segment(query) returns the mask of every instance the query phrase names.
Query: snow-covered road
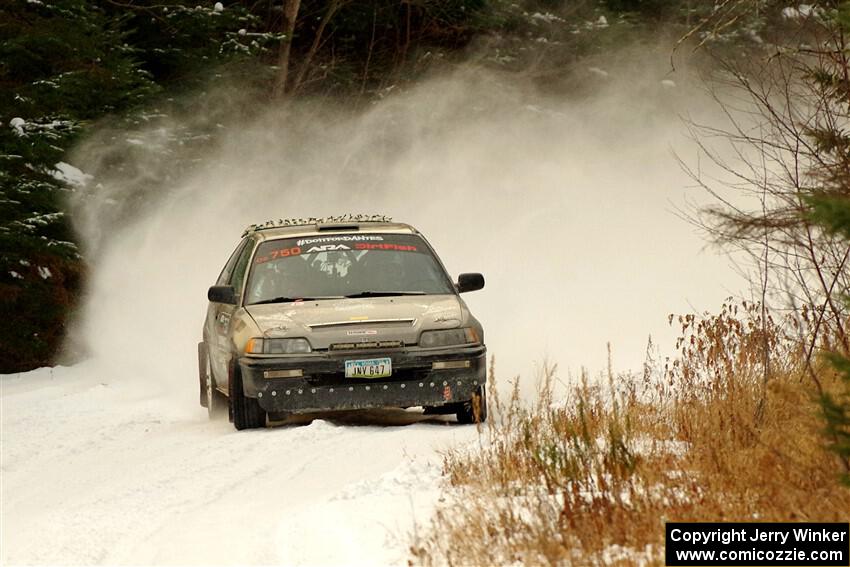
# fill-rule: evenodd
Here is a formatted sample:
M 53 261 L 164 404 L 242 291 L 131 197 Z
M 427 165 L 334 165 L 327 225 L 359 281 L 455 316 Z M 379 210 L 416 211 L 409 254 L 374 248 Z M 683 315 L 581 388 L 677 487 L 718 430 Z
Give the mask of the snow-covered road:
M 2 530 L 2 564 L 280 564 L 284 565 L 363 564 L 405 564 L 411 532 L 426 525 L 440 492 L 440 448 L 477 439 L 477 429 L 396 410 L 315 420 L 310 425 L 287 425 L 261 430 L 236 432 L 226 419 L 210 422 L 202 408 L 192 409 L 188 399 L 178 403 L 133 381 L 113 380 L 92 362 L 69 368 L 43 369 L 22 375 L 0 376 L 2 425 Z

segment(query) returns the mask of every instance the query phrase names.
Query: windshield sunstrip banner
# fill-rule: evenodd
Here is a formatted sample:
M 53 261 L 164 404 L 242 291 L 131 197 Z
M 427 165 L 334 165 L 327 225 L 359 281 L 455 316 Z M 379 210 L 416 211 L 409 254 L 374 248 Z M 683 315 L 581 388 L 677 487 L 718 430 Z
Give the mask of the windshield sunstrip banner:
M 340 236 L 303 239 L 283 239 L 265 242 L 260 248 L 254 260 L 255 264 L 262 264 L 270 261 L 304 255 L 332 252 L 351 252 L 374 251 L 425 253 L 421 245 L 421 240 L 411 235 L 339 235 Z

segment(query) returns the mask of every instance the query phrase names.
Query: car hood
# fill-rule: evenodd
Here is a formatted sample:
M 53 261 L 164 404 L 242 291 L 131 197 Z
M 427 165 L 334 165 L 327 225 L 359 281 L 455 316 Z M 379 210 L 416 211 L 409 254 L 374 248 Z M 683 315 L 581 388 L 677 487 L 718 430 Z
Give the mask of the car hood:
M 255 305 L 245 306 L 265 337 L 306 337 L 314 349 L 325 349 L 335 343 L 353 343 L 383 341 L 403 341 L 406 345 L 417 344 L 421 330 L 455 328 L 464 325 L 469 315 L 456 295 L 401 296 L 370 298 L 354 298 Z

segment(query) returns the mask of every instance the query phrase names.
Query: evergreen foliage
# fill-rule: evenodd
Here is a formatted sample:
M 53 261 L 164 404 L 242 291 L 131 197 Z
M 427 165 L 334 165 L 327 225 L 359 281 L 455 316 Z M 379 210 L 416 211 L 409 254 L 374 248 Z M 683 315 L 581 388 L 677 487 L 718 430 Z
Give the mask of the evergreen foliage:
M 828 357 L 843 382 L 844 390 L 836 394 L 823 393 L 819 400 L 822 413 L 825 423 L 825 432 L 830 448 L 845 464 L 850 462 L 850 358 L 834 354 Z M 842 477 L 843 483 L 850 487 L 850 472 L 843 472 Z
M 819 151 L 821 160 L 813 175 L 821 181 L 821 187 L 807 199 L 810 209 L 810 218 L 828 231 L 844 236 L 850 254 L 850 136 L 843 126 L 850 113 L 850 86 L 846 79 L 850 66 L 844 55 L 847 47 L 843 40 L 850 29 L 850 2 L 840 2 L 827 18 L 831 18 L 841 53 L 840 57 L 829 56 L 821 59 L 810 75 L 812 80 L 821 86 L 826 102 L 825 107 L 833 110 L 838 120 L 823 121 L 825 125 L 811 131 L 811 136 Z M 843 390 L 835 393 L 821 392 L 820 403 L 830 447 L 846 466 L 842 481 L 850 487 L 850 357 L 844 352 L 829 354 L 828 358 L 843 382 Z M 849 290 L 843 289 L 844 301 L 850 306 Z
M 155 91 L 155 84 L 136 61 L 134 50 L 126 45 L 118 21 L 84 1 L 66 1 L 49 4 L 19 0 L 0 6 L 0 139 L 0 203 L 0 316 L 5 321 L 0 330 L 0 351 L 4 352 L 0 372 L 23 370 L 50 361 L 63 336 L 65 319 L 81 284 L 82 260 L 61 203 L 81 178 L 68 182 L 58 167 L 65 152 L 79 137 L 86 122 L 137 103 Z
M 835 452 L 847 468 L 850 463 L 850 357 L 834 353 L 826 356 L 843 382 L 843 390 L 835 393 L 822 392 L 819 400 L 825 425 L 825 433 L 830 449 Z M 809 202 L 812 208 L 811 218 L 829 231 L 844 235 L 850 247 L 850 196 L 850 185 L 845 184 L 844 189 L 848 192 L 843 196 L 819 196 L 810 198 Z M 842 474 L 842 481 L 850 487 L 850 469 Z
M 105 1 L 69 0 L 13 0 L 0 5 L 0 315 L 5 323 L 0 328 L 0 372 L 22 371 L 52 362 L 62 341 L 67 320 L 81 288 L 84 264 L 64 208 L 69 194 L 87 182 L 86 176 L 63 162 L 66 152 L 94 122 L 106 116 L 133 116 L 165 90 L 190 87 L 202 81 L 204 71 L 234 59 L 255 56 L 279 37 L 274 34 L 251 36 L 246 31 L 258 21 L 239 6 L 229 10 L 189 7 L 176 3 L 168 8 L 141 8 Z

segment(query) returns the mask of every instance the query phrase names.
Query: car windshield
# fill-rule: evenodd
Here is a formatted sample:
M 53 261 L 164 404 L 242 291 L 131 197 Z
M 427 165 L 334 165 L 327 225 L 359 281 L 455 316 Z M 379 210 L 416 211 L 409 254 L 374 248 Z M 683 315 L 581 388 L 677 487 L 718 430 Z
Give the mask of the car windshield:
M 260 244 L 253 259 L 245 296 L 245 304 L 271 303 L 310 299 L 454 293 L 452 283 L 426 243 L 418 235 L 392 234 L 332 234 L 334 235 L 271 240 Z

